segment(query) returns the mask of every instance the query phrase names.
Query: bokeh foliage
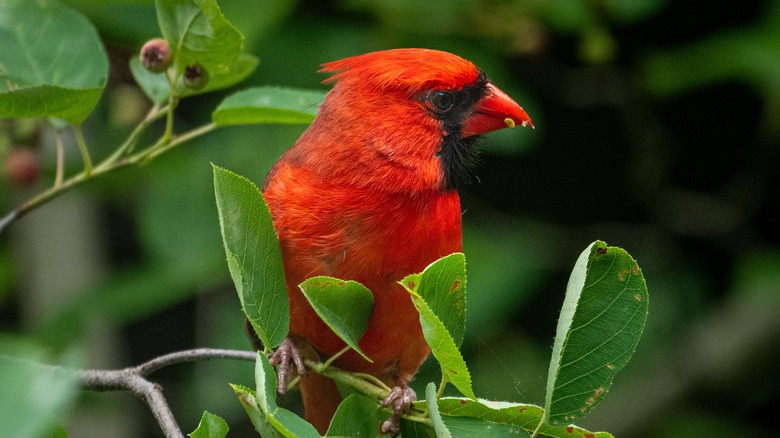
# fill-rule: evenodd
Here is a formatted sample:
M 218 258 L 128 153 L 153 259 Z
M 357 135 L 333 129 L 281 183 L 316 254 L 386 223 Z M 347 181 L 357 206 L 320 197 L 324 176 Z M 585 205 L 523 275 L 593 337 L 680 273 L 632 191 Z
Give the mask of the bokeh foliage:
M 449 50 L 472 60 L 531 114 L 537 130 L 495 132 L 485 139 L 480 181 L 464 189 L 464 251 L 469 261 L 468 326 L 462 345 L 476 393 L 490 399 L 541 404 L 546 366 L 569 270 L 581 249 L 596 238 L 627 249 L 640 262 L 654 298 L 643 342 L 603 403 L 583 421 L 583 426 L 621 436 L 697 436 L 769 435 L 779 387 L 780 233 L 776 206 L 780 198 L 780 130 L 776 121 L 780 110 L 780 1 L 725 2 L 649 0 L 493 1 L 422 2 L 406 0 L 283 1 L 223 0 L 221 9 L 245 36 L 245 51 L 260 57 L 259 67 L 242 86 L 279 85 L 321 89 L 318 64 L 368 51 L 409 45 Z M 35 351 L 89 365 L 125 366 L 176 349 L 205 346 L 246 348 L 239 308 L 225 267 L 209 162 L 217 163 L 261 183 L 269 167 L 302 131 L 304 126 L 278 127 L 235 126 L 210 135 L 158 159 L 145 168 L 126 171 L 81 188 L 21 220 L 0 237 L 0 352 L 22 342 Z M 67 0 L 96 25 L 109 53 L 110 77 L 96 112 L 82 124 L 96 155 L 107 154 L 119 133 L 126 134 L 146 109 L 146 99 L 135 87 L 127 62 L 146 39 L 159 35 L 152 0 Z M 251 365 L 212 361 L 161 374 L 162 383 L 184 430 L 194 430 L 205 408 L 227 419 L 238 437 L 245 415 L 224 381 L 252 384 Z M 74 436 L 86 436 L 98 411 L 110 430 L 132 436 L 154 436 L 157 427 L 143 408 L 119 395 L 86 395 L 65 425 Z M 54 157 L 50 133 L 2 119 L 0 127 L 0 158 L 19 143 L 37 149 L 43 170 L 41 185 L 52 183 Z M 191 97 L 180 113 L 180 127 L 203 123 L 222 95 Z M 0 204 L 5 212 L 32 193 L 0 180 Z M 68 144 L 66 163 L 80 164 L 75 144 Z M 426 366 L 421 372 L 436 375 L 437 366 Z

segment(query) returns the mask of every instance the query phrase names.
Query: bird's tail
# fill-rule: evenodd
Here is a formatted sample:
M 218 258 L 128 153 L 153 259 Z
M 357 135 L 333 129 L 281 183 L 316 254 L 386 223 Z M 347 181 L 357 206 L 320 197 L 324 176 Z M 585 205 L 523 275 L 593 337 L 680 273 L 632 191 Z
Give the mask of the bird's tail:
M 320 434 L 325 435 L 335 412 L 342 399 L 337 387 L 334 381 L 318 374 L 311 372 L 301 378 L 300 384 L 300 388 L 305 411 L 305 417 L 307 421 L 313 424 Z

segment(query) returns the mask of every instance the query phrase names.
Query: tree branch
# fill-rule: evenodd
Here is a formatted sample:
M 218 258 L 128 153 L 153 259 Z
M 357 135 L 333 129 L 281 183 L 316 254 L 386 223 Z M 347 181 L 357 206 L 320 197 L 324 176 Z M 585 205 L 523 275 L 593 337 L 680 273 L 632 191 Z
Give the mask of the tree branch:
M 256 360 L 256 352 L 252 351 L 219 349 L 203 348 L 187 350 L 167 354 L 150 360 L 132 369 L 138 374 L 142 376 L 146 376 L 158 370 L 168 366 L 186 362 L 203 361 L 213 359 L 222 359 L 222 358 L 252 361 Z
M 93 168 L 80 127 L 74 127 L 84 162 L 84 170 L 64 180 L 59 168 L 62 162 L 58 157 L 58 169 L 54 185 L 19 205 L 6 215 L 0 218 L 0 234 L 11 224 L 20 219 L 25 215 L 73 188 L 101 175 L 125 167 L 147 163 L 158 156 L 183 143 L 210 132 L 218 127 L 213 123 L 208 123 L 177 136 L 166 135 L 155 143 L 141 151 L 130 155 L 142 132 L 155 121 L 161 117 L 172 112 L 169 106 L 163 106 L 155 105 L 125 141 L 108 157 L 99 164 Z
M 109 391 L 126 390 L 131 392 L 147 403 L 166 437 L 171 438 L 183 438 L 183 435 L 163 395 L 161 386 L 150 381 L 130 369 L 122 370 L 80 370 L 76 372 L 76 377 L 81 386 L 87 389 L 95 391 Z
M 115 391 L 129 391 L 144 401 L 149 407 L 165 436 L 169 438 L 185 438 L 162 392 L 162 386 L 149 380 L 147 376 L 163 368 L 187 362 L 205 361 L 212 359 L 235 359 L 255 362 L 258 353 L 254 351 L 200 348 L 165 354 L 135 366 L 117 370 L 93 369 L 73 369 L 61 366 L 50 366 L 54 371 L 64 373 L 74 377 L 77 383 L 85 390 L 100 392 Z M 347 385 L 372 398 L 380 400 L 388 394 L 389 388 L 373 376 L 344 371 L 331 366 L 327 363 L 315 362 L 307 360 L 306 365 L 312 371 Z M 431 424 L 425 413 L 413 409 L 403 416 L 412 421 Z
M 183 438 L 183 435 L 163 394 L 161 386 L 146 379 L 148 375 L 165 367 L 186 362 L 202 361 L 218 358 L 225 358 L 255 361 L 256 353 L 252 351 L 201 348 L 170 353 L 150 360 L 137 366 L 118 370 L 102 370 L 92 369 L 75 371 L 75 375 L 78 382 L 84 389 L 95 391 L 130 391 L 147 403 L 166 437 L 171 438 Z

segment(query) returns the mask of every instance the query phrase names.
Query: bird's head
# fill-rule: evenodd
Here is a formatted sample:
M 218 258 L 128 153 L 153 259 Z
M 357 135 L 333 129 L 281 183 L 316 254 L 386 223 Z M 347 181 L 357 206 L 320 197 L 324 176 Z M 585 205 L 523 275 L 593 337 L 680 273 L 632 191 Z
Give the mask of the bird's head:
M 533 126 L 530 117 L 518 104 L 488 80 L 486 74 L 471 62 L 450 53 L 426 49 L 395 49 L 369 53 L 325 64 L 321 71 L 332 74 L 325 82 L 336 84 L 321 107 L 320 116 L 330 124 L 337 123 L 343 128 L 348 141 L 364 144 L 369 150 L 374 164 L 381 159 L 393 166 L 400 182 L 406 182 L 410 178 L 403 176 L 404 169 L 414 174 L 418 183 L 424 186 L 434 184 L 441 189 L 452 189 L 469 176 L 469 166 L 475 155 L 474 141 L 481 135 L 499 129 L 520 126 Z M 364 155 L 351 150 L 354 163 L 368 165 Z

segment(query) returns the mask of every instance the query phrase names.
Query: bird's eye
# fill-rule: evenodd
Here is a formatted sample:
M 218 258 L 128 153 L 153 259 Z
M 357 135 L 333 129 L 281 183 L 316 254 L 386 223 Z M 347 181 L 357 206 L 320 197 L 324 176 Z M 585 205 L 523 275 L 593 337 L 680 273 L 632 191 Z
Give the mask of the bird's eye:
M 445 113 L 449 111 L 454 106 L 455 100 L 453 93 L 446 91 L 435 91 L 429 95 L 429 101 L 432 106 L 434 110 L 440 113 Z

